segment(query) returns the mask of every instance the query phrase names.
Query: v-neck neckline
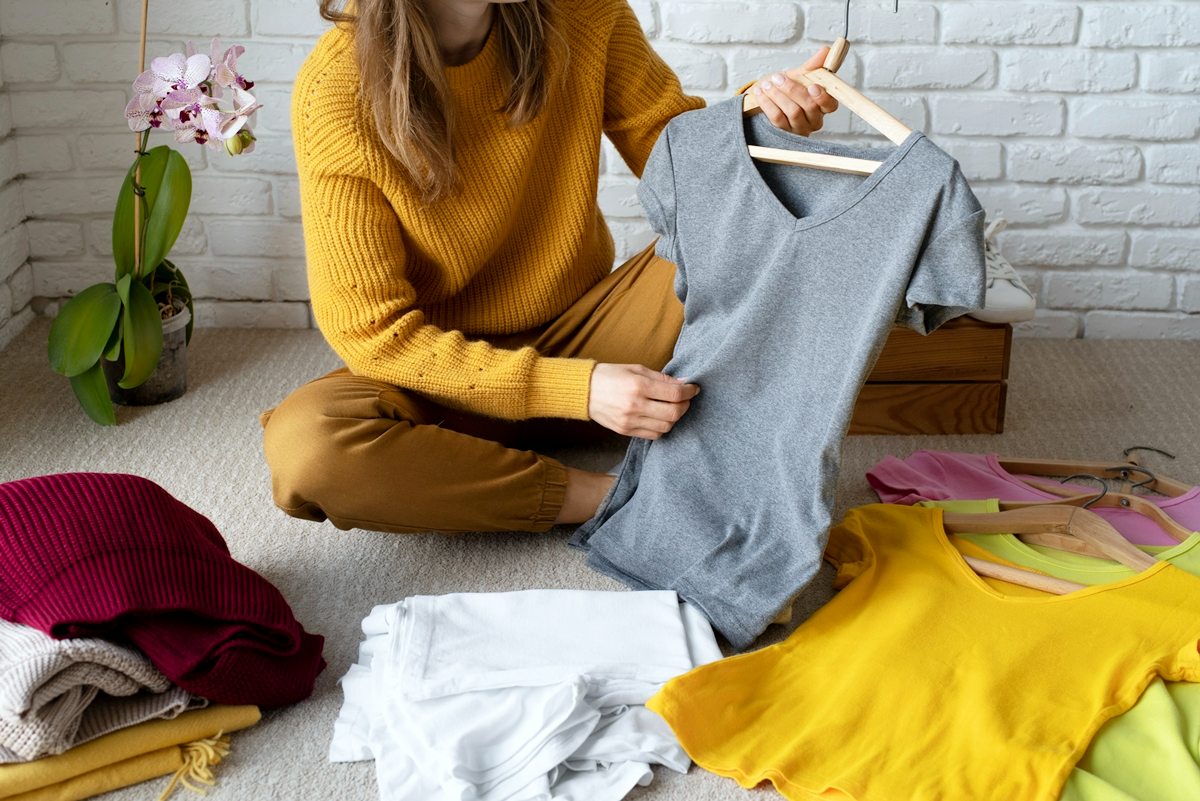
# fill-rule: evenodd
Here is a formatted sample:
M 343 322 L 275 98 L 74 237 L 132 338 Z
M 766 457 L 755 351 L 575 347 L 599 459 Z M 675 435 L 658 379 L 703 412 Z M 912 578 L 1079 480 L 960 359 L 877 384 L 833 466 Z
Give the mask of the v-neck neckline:
M 833 204 L 831 210 L 820 214 L 797 217 L 782 203 L 764 179 L 749 153 L 740 94 L 728 102 L 731 117 L 736 130 L 735 145 L 748 170 L 756 192 L 763 195 L 765 204 L 771 207 L 776 215 L 791 223 L 796 231 L 805 230 L 830 222 L 848 211 L 868 196 L 874 189 L 895 167 L 924 135 L 919 131 L 914 131 L 899 145 L 892 147 L 889 154 L 871 174 L 864 177 L 863 182 L 841 202 Z M 786 149 L 798 151 L 860 158 L 862 149 L 793 135 L 787 137 Z M 798 166 L 794 169 L 816 169 Z
M 986 583 L 969 565 L 950 541 L 943 522 L 944 509 L 930 508 L 929 526 L 942 548 L 941 553 L 953 563 L 954 569 L 979 591 L 996 600 L 1007 603 L 1022 604 L 1046 604 L 1078 600 L 1104 592 L 1115 591 L 1149 579 L 1172 566 L 1168 561 L 1160 560 L 1154 565 L 1127 578 L 1114 582 L 1090 586 L 1062 595 L 1049 595 L 1045 597 L 1011 596 L 1003 594 Z

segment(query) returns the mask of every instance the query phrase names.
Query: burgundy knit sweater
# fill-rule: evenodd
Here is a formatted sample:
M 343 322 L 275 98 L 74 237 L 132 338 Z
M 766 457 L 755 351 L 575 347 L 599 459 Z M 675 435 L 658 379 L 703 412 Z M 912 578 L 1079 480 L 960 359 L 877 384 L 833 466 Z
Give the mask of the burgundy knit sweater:
M 104 637 L 134 644 L 170 679 L 188 691 L 218 703 L 275 706 L 296 702 L 311 694 L 316 676 L 324 669 L 323 637 L 306 633 L 277 589 L 254 571 L 233 560 L 223 538 L 211 522 L 150 481 L 133 475 L 77 473 L 46 476 L 0 484 L 0 618 L 38 628 L 55 638 Z

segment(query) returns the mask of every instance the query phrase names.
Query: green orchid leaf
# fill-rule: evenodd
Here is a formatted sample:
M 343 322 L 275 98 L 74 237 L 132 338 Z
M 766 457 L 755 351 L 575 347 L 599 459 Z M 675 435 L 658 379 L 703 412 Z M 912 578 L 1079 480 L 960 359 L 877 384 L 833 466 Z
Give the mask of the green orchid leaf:
M 79 375 L 97 363 L 109 340 L 121 307 L 121 300 L 117 294 L 115 284 L 105 283 L 89 287 L 68 301 L 55 318 L 51 327 L 48 344 L 48 354 L 50 365 L 56 372 L 71 377 Z
M 130 281 L 125 287 L 127 295 L 121 298 L 125 302 L 124 329 L 125 372 L 119 384 L 122 388 L 131 389 L 144 383 L 154 371 L 161 357 L 163 342 L 161 316 L 156 303 L 149 291 L 140 281 Z M 131 277 L 127 275 L 122 281 Z
M 134 270 L 134 202 L 133 181 L 136 164 L 129 169 L 119 193 L 113 220 L 112 245 L 117 277 L 130 273 Z M 142 221 L 144 227 L 147 222 L 147 211 L 153 209 L 158 198 L 171 151 L 167 145 L 161 145 L 150 150 L 142 157 L 140 184 L 145 190 Z
M 153 199 L 147 190 L 147 201 L 150 212 L 145 238 L 145 250 L 141 275 L 150 275 L 169 253 L 180 233 L 189 210 L 192 188 L 191 174 L 186 162 L 178 152 L 169 151 L 158 191 Z
M 119 315 L 117 321 L 106 345 L 103 354 L 104 358 L 110 362 L 114 362 L 119 358 L 121 346 L 123 342 L 123 321 Z
M 107 387 L 101 364 L 97 361 L 94 365 L 85 371 L 70 378 L 72 388 L 81 406 L 90 418 L 97 423 L 104 426 L 116 424 L 115 411 Z

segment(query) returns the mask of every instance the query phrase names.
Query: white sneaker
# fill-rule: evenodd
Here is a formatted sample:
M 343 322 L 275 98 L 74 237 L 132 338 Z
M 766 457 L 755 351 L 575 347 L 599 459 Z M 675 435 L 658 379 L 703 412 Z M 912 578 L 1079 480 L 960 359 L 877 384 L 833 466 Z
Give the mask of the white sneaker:
M 987 282 L 984 309 L 969 313 L 971 317 L 990 323 L 1015 323 L 1033 319 L 1036 308 L 1036 301 L 1011 264 L 1003 257 L 994 241 L 994 236 L 1005 229 L 1007 222 L 1004 218 L 998 218 L 987 226 L 985 233 L 986 274 Z

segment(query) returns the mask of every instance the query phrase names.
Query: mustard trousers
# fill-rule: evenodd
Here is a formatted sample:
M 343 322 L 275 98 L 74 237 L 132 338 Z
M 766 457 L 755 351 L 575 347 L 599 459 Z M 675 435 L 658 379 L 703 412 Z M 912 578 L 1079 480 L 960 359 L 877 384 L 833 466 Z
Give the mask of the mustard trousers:
M 544 531 L 550 528 L 563 503 L 567 474 L 561 463 L 529 448 L 551 444 L 575 444 L 603 437 L 605 429 L 592 422 L 545 419 L 505 421 L 452 410 L 409 390 L 358 375 L 343 368 L 301 386 L 275 408 L 262 414 L 265 454 L 271 471 L 274 502 L 290 516 L 317 521 L 330 520 L 336 527 L 392 532 Z M 531 345 L 544 356 L 588 358 L 607 363 L 638 363 L 659 371 L 670 360 L 683 320 L 683 307 L 674 294 L 675 265 L 654 255 L 653 245 L 612 272 L 552 322 L 527 332 L 484 338 L 497 347 L 513 349 Z

